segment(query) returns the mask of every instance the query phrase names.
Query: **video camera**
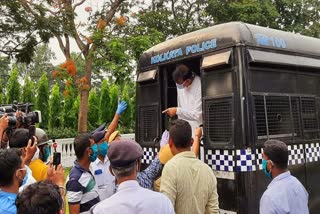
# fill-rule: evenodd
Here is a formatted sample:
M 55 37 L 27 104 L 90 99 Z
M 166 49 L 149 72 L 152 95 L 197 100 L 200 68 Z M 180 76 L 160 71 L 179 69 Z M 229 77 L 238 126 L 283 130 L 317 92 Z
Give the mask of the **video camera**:
M 34 105 L 33 103 L 29 103 L 21 104 L 23 103 L 15 104 L 8 104 L 0 105 L 0 117 L 7 113 L 9 121 L 9 127 L 7 128 L 12 128 L 16 127 L 17 121 L 19 122 L 20 126 L 26 128 L 31 125 L 33 125 L 36 123 L 41 123 L 41 112 L 39 111 L 31 111 L 31 109 Z M 22 116 L 16 116 L 16 111 L 20 111 L 22 112 Z

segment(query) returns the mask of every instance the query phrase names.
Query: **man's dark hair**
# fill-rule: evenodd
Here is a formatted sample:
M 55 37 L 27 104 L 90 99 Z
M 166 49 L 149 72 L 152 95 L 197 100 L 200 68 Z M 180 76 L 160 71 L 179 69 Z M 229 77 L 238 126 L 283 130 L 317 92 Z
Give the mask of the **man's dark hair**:
M 83 158 L 85 152 L 88 147 L 90 147 L 90 143 L 91 135 L 89 133 L 85 133 L 77 136 L 74 140 L 74 148 L 76 156 L 78 160 Z
M 264 144 L 264 146 L 263 151 L 268 158 L 279 168 L 282 169 L 286 169 L 288 165 L 288 150 L 287 145 L 283 142 L 279 140 L 267 140 Z
M 20 155 L 21 157 L 21 153 L 19 149 L 15 149 L 14 147 L 13 149 L 9 148 L 11 149 L 0 150 L 0 187 L 6 187 L 12 185 L 16 170 L 20 168 L 21 166 L 22 161 Z
M 17 212 L 19 214 L 57 214 L 62 209 L 63 201 L 58 186 L 48 181 L 41 181 L 29 185 L 20 193 L 18 195 L 16 200 Z
M 29 135 L 29 130 L 27 129 L 21 128 L 17 128 L 19 129 L 15 129 L 9 139 L 9 147 L 12 148 L 22 148 L 27 146 L 28 145 Z
M 183 64 L 178 64 L 176 68 L 172 74 L 172 77 L 175 82 L 179 81 L 177 80 L 182 80 L 184 81 L 191 78 L 192 76 L 192 72 L 187 66 Z
M 175 146 L 175 147 L 180 148 L 185 148 L 190 147 L 192 132 L 190 124 L 186 121 L 181 119 L 178 119 L 171 122 L 171 126 L 169 130 L 169 137 L 172 139 Z

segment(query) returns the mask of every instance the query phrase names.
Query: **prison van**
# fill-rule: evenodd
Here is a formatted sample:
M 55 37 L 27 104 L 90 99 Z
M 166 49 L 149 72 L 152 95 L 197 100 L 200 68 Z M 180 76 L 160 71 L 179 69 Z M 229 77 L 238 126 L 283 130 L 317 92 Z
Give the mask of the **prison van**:
M 288 146 L 289 152 L 289 168 L 292 174 L 298 178 L 308 191 L 309 195 L 309 208 L 311 214 L 319 213 L 320 209 L 320 73 L 320 40 L 287 32 L 257 26 L 239 22 L 232 22 L 206 28 L 171 39 L 155 46 L 144 52 L 140 58 L 138 65 L 136 93 L 136 140 L 142 145 L 144 152 L 143 163 L 149 164 L 159 150 L 156 142 L 167 127 L 169 118 L 161 113 L 165 108 L 177 106 L 177 88 L 172 78 L 172 74 L 177 64 L 183 63 L 190 67 L 195 73 L 201 77 L 202 87 L 202 107 L 204 136 L 201 155 L 204 162 L 210 166 L 216 175 L 218 182 L 218 189 L 220 213 L 229 214 L 259 213 L 259 201 L 261 197 L 271 180 L 266 177 L 262 170 L 262 145 L 268 139 L 278 139 L 285 142 Z

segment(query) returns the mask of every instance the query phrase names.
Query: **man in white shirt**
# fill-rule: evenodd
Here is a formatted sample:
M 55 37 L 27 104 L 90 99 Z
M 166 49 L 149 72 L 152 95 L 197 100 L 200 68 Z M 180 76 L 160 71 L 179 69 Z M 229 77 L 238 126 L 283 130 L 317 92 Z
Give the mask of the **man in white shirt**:
M 90 164 L 90 170 L 94 176 L 97 185 L 99 190 L 99 196 L 101 201 L 109 197 L 113 194 L 116 187 L 115 184 L 115 180 L 114 176 L 110 173 L 109 169 L 110 163 L 108 157 L 106 156 L 110 141 L 110 136 L 115 130 L 118 124 L 119 119 L 122 113 L 126 110 L 127 106 L 126 101 L 121 101 L 123 102 L 119 102 L 117 110 L 112 121 L 106 131 L 103 126 L 99 127 L 92 135 L 93 139 L 97 145 L 98 151 L 98 157 L 95 161 Z
M 192 131 L 192 135 L 194 138 L 194 130 L 202 124 L 202 107 L 201 84 L 201 79 L 190 69 L 184 64 L 179 64 L 176 68 L 172 75 L 174 81 L 175 81 L 177 88 L 177 99 L 178 107 L 172 107 L 167 109 L 162 112 L 168 114 L 168 116 L 173 117 L 177 115 L 179 119 L 186 120 L 191 125 Z
M 110 161 L 110 170 L 115 176 L 119 185 L 116 193 L 110 197 L 101 202 L 91 209 L 91 213 L 106 213 L 121 214 L 125 213 L 144 214 L 150 213 L 157 214 L 173 214 L 174 212 L 173 206 L 169 199 L 163 194 L 146 189 L 140 186 L 137 181 L 137 174 L 141 165 L 141 159 L 143 155 L 143 151 L 140 145 L 130 140 L 121 140 L 116 143 L 111 143 L 107 153 L 107 155 Z

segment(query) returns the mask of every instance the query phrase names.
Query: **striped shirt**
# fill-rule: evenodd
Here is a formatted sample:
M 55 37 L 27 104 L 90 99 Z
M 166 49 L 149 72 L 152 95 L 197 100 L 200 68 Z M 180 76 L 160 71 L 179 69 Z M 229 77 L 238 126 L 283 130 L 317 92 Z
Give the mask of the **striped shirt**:
M 163 166 L 157 156 L 151 163 L 144 171 L 138 172 L 137 179 L 138 182 L 140 186 L 144 188 L 151 189 L 153 188 L 153 183 L 159 176 L 160 173 L 162 169 L 162 165 Z
M 171 160 L 166 163 L 163 170 L 161 179 L 160 192 L 165 193 L 171 201 L 177 214 L 184 214 L 188 213 L 197 214 L 207 213 L 214 214 L 219 214 L 217 187 L 217 180 L 211 168 L 203 162 L 196 158 L 195 154 L 189 150 L 175 155 Z
M 92 206 L 96 204 L 100 201 L 99 197 L 98 190 L 94 177 L 91 173 L 92 172 L 88 171 L 81 167 L 77 161 L 75 161 L 74 166 L 71 170 L 67 180 L 68 180 L 66 186 L 68 203 L 71 205 L 76 204 L 80 204 L 80 213 L 83 213 L 89 211 Z

